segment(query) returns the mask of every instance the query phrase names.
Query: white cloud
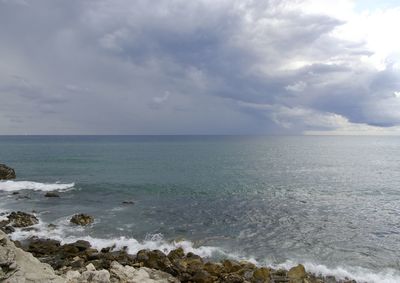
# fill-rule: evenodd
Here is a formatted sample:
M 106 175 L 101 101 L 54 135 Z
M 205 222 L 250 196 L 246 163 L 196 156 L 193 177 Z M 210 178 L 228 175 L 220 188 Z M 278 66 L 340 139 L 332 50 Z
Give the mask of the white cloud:
M 163 96 L 157 96 L 152 98 L 153 103 L 160 104 L 161 104 L 167 101 L 170 96 L 170 92 L 166 91 Z
M 304 91 L 307 86 L 307 83 L 303 81 L 299 81 L 293 84 L 289 85 L 288 84 L 285 88 L 286 90 L 294 92 L 300 92 Z

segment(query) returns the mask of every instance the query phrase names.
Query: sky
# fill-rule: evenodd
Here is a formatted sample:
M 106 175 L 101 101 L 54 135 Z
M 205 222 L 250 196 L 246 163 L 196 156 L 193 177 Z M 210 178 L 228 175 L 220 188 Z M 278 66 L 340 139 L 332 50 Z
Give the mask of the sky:
M 400 135 L 400 38 L 397 31 L 400 26 L 400 0 L 373 1 L 337 0 L 161 0 L 155 1 L 133 0 L 0 0 L 0 134 L 197 134 L 312 135 Z

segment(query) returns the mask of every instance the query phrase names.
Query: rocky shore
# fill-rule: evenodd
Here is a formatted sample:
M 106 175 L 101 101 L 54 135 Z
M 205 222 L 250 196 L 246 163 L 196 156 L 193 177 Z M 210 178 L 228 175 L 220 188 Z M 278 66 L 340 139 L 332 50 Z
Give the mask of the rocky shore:
M 187 253 L 180 247 L 166 254 L 159 250 L 141 250 L 134 255 L 127 252 L 127 247 L 117 251 L 114 246 L 97 250 L 88 241 L 80 240 L 73 243 L 65 244 L 53 239 L 45 239 L 33 237 L 22 241 L 11 241 L 7 234 L 12 234 L 18 229 L 35 229 L 34 225 L 39 224 L 39 219 L 33 214 L 17 211 L 0 215 L 0 282 L 9 283 L 140 283 L 176 283 L 180 282 L 195 283 L 357 283 L 353 280 L 337 280 L 333 277 L 324 277 L 307 272 L 302 264 L 298 265 L 288 270 L 257 266 L 249 262 L 226 259 L 219 262 L 214 262 L 192 253 Z M 76 214 L 69 219 L 72 224 L 84 226 L 94 223 L 94 217 L 84 214 Z M 0 179 L 15 179 L 15 170 L 0 163 Z M 55 193 L 49 192 L 44 195 L 50 198 L 61 197 Z M 122 204 L 134 204 L 130 200 Z
M 159 282 L 227 283 L 355 283 L 351 280 L 337 280 L 333 277 L 324 277 L 312 274 L 306 271 L 303 265 L 296 266 L 288 270 L 277 270 L 267 267 L 260 267 L 246 261 L 240 262 L 228 259 L 218 262 L 214 262 L 192 253 L 186 253 L 181 247 L 166 254 L 158 250 L 142 250 L 134 255 L 127 253 L 127 249 L 117 250 L 113 247 L 104 248 L 100 250 L 93 248 L 89 242 L 81 240 L 68 244 L 61 244 L 58 240 L 34 238 L 13 242 L 8 239 L 6 233 L 12 233 L 16 229 L 28 229 L 39 222 L 35 215 L 19 211 L 3 215 L 4 220 L 0 222 L 0 281 L 8 283 L 19 282 L 62 282 L 75 283 L 102 282 L 106 283 L 129 282 L 142 282 L 146 283 Z M 93 217 L 83 214 L 77 214 L 71 218 L 71 223 L 78 225 L 87 225 L 93 222 Z

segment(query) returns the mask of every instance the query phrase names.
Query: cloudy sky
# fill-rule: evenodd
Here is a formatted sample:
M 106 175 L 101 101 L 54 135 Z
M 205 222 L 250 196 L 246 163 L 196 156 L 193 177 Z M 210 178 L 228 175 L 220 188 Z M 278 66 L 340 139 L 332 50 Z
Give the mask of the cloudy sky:
M 155 1 L 133 0 L 0 0 L 0 134 L 363 134 L 400 134 L 400 38 L 397 33 L 400 26 L 400 1 L 396 0 L 303 0 L 163 0 Z

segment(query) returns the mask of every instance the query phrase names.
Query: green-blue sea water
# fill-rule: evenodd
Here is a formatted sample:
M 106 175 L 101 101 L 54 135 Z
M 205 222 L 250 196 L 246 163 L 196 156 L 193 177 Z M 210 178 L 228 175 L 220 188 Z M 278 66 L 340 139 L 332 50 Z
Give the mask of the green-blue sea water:
M 10 182 L 0 182 L 0 207 L 2 211 L 36 211 L 41 221 L 37 231 L 16 231 L 15 238 L 36 235 L 72 239 L 86 237 L 94 242 L 108 244 L 112 240 L 131 247 L 132 252 L 144 247 L 169 249 L 169 241 L 185 239 L 191 248 L 213 257 L 231 256 L 255 260 L 261 264 L 284 265 L 304 262 L 312 270 L 374 282 L 400 282 L 400 137 L 332 137 L 312 136 L 278 137 L 222 136 L 1 136 L 0 141 L 0 162 L 13 167 L 17 173 L 17 179 Z M 96 218 L 95 224 L 85 228 L 78 228 L 67 222 L 74 213 L 88 213 Z M 45 198 L 45 190 L 59 190 L 60 198 Z M 55 223 L 60 228 L 55 230 L 47 229 L 47 223 Z

